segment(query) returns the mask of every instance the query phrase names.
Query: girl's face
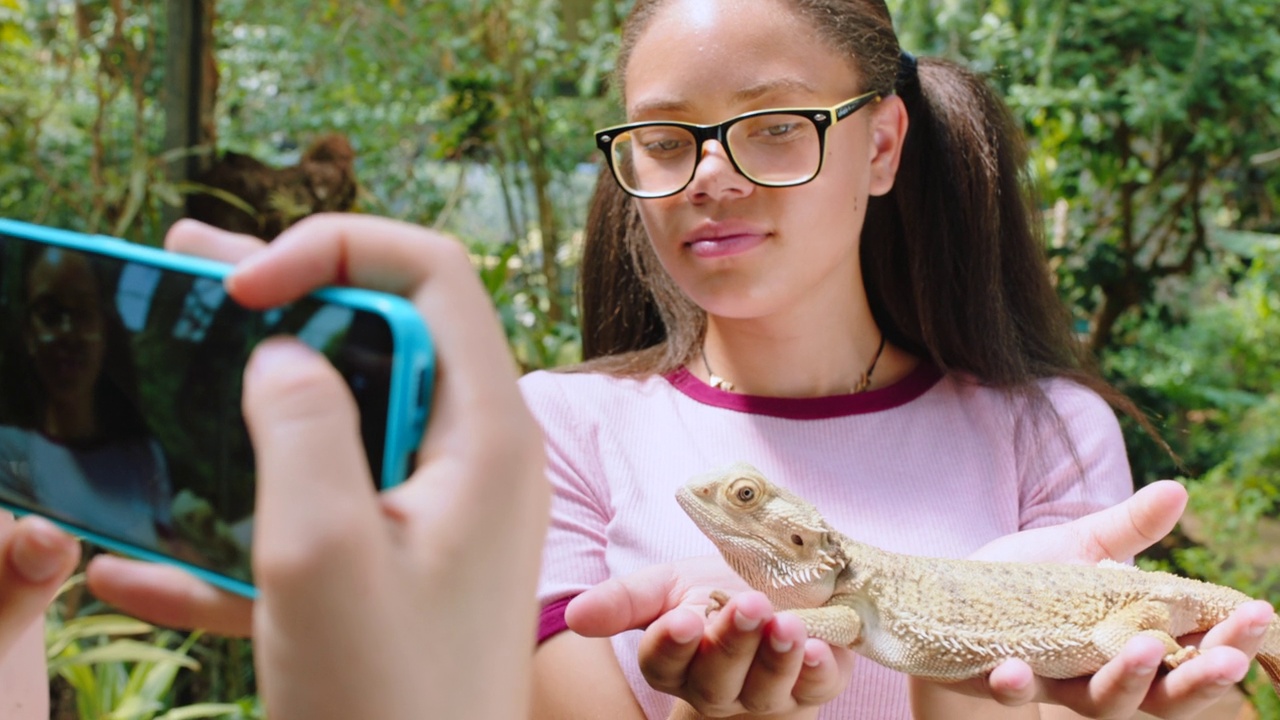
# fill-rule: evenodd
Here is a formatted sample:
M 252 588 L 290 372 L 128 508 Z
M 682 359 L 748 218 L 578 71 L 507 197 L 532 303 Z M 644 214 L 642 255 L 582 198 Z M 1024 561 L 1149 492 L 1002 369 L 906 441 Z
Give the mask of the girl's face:
M 98 292 L 98 283 L 86 259 L 77 253 L 52 249 L 45 252 L 30 271 L 27 284 L 28 317 L 25 332 L 27 349 L 42 385 L 48 395 L 62 401 L 89 401 L 103 365 L 105 349 L 105 325 Z
M 670 197 L 637 201 L 641 216 L 660 261 L 685 293 L 713 317 L 745 319 L 766 318 L 811 301 L 845 307 L 864 301 L 858 257 L 859 237 L 869 194 L 888 192 L 896 168 L 899 112 L 882 112 L 899 100 L 891 97 L 846 117 L 829 129 L 821 172 L 808 184 L 785 188 L 758 187 L 734 169 L 718 141 L 707 141 L 692 181 L 684 190 Z M 828 108 L 867 91 L 849 59 L 840 55 L 805 21 L 778 0 L 668 0 L 637 39 L 624 75 L 628 122 L 668 120 L 702 124 L 719 123 L 743 113 L 772 108 Z

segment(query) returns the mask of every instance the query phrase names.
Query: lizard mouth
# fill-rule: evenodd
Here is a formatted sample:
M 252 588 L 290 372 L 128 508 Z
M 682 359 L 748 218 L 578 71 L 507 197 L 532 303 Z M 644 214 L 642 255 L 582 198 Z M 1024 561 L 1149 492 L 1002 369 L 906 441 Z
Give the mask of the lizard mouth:
M 815 562 L 797 564 L 784 558 L 766 556 L 766 562 L 762 564 L 769 569 L 769 581 L 772 587 L 780 589 L 812 585 L 828 579 L 839 566 L 839 562 L 824 552 L 817 557 Z

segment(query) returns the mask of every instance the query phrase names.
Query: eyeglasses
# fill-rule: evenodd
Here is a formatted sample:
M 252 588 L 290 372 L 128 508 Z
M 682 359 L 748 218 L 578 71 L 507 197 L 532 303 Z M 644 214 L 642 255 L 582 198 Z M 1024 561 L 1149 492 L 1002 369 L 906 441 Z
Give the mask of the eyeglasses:
M 43 344 L 52 343 L 60 337 L 72 334 L 84 340 L 93 341 L 101 339 L 101 317 L 99 311 L 94 307 L 68 305 L 49 297 L 41 297 L 36 300 L 29 309 L 29 317 L 37 341 Z
M 597 145 L 605 155 L 617 182 L 630 195 L 641 198 L 661 198 L 681 192 L 692 181 L 706 141 L 714 139 L 722 145 L 735 170 L 757 185 L 768 187 L 787 187 L 801 185 L 814 179 L 822 168 L 827 132 L 831 126 L 882 96 L 874 90 L 828 108 L 789 108 L 760 110 L 740 115 L 713 126 L 663 121 L 651 121 L 609 127 L 595 133 Z

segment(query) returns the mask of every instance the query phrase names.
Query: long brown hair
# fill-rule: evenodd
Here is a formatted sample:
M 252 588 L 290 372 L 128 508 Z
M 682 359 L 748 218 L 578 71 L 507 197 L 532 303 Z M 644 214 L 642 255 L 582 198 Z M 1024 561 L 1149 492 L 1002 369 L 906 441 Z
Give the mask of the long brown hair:
M 1034 214 L 1024 138 L 1007 107 L 982 78 L 956 63 L 934 58 L 919 58 L 916 72 L 902 74 L 902 53 L 884 0 L 791 0 L 792 6 L 815 27 L 823 39 L 854 63 L 868 90 L 899 94 L 911 120 L 894 186 L 888 194 L 870 199 L 861 240 L 862 273 L 874 318 L 889 341 L 946 371 L 962 373 L 986 385 L 1025 394 L 1036 406 L 1045 404 L 1037 380 L 1062 376 L 1092 389 L 1155 433 L 1142 412 L 1097 374 L 1087 349 L 1074 337 L 1070 315 L 1051 283 L 1041 226 Z M 695 357 L 706 329 L 706 315 L 681 293 L 659 263 L 641 225 L 634 200 L 618 188 L 606 169 L 600 177 L 588 216 L 580 288 L 584 364 L 577 368 L 627 376 L 668 372 Z M 623 29 L 616 76 L 620 82 L 636 42 L 664 0 L 638 0 Z

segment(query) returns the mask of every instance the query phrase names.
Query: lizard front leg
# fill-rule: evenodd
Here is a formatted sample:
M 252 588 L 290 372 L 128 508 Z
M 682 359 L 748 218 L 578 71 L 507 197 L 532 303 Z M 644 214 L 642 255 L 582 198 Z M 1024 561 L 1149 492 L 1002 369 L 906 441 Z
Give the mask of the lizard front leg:
M 860 643 L 860 635 L 862 624 L 861 618 L 852 607 L 836 602 L 817 608 L 794 608 L 784 610 L 804 620 L 808 637 L 816 638 L 837 646 L 850 648 Z M 728 593 L 717 590 L 711 592 L 706 612 L 708 617 L 722 609 L 729 599 Z
M 862 619 L 853 607 L 836 602 L 816 608 L 806 608 L 790 609 L 786 611 L 799 617 L 805 624 L 807 633 L 810 637 L 822 640 L 836 646 L 851 648 L 861 643 Z

